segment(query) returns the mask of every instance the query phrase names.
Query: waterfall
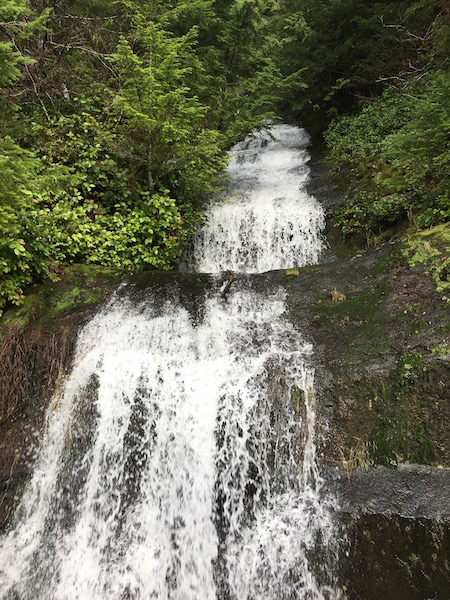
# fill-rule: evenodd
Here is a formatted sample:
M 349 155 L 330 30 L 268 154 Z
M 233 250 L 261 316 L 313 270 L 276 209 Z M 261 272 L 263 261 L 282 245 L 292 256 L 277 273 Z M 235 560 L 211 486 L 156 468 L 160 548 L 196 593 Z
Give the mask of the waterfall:
M 215 272 L 228 269 L 246 273 L 260 273 L 275 269 L 288 268 L 316 263 L 322 249 L 322 240 L 320 233 L 324 226 L 323 209 L 316 199 L 308 194 L 305 189 L 309 171 L 307 165 L 309 158 L 306 147 L 310 141 L 305 131 L 288 125 L 280 125 L 272 128 L 272 134 L 258 133 L 234 146 L 230 153 L 232 157 L 228 169 L 229 183 L 225 191 L 225 200 L 211 205 L 207 213 L 207 225 L 197 233 L 189 259 L 189 270 L 200 272 Z
M 137 296 L 132 285 L 123 285 L 82 330 L 78 340 L 73 368 L 62 394 L 49 407 L 45 434 L 32 476 L 9 532 L 0 541 L 0 598 L 7 600 L 103 600 L 109 599 L 236 600 L 332 599 L 341 597 L 326 566 L 334 552 L 333 500 L 321 494 L 322 483 L 315 457 L 315 401 L 311 347 L 285 318 L 284 290 L 256 293 L 250 277 L 236 282 L 224 301 L 212 284 L 195 307 L 175 290 L 162 291 L 157 286 Z M 283 186 L 277 207 L 285 202 L 290 212 L 297 192 L 300 206 L 295 218 L 281 210 L 273 218 L 274 226 L 285 232 L 287 222 L 300 228 L 299 240 L 279 257 L 271 246 L 269 254 L 241 269 L 290 260 L 299 265 L 312 258 L 288 253 L 299 252 L 306 239 L 312 242 L 306 256 L 318 256 L 322 215 L 319 205 L 298 188 L 305 174 L 293 164 L 306 155 L 297 142 L 305 139 L 303 131 L 284 126 L 273 129 L 282 141 L 262 137 L 240 145 L 246 160 L 232 164 L 230 171 L 232 193 L 254 178 L 253 190 L 262 197 L 263 180 L 274 181 L 281 163 Z M 208 247 L 203 237 L 194 251 L 196 268 L 222 269 L 222 243 Z M 269 221 L 255 225 L 265 209 L 253 212 L 253 226 L 248 228 L 254 244 Z M 233 226 L 233 217 L 218 219 Z M 238 242 L 227 233 L 230 245 Z M 271 152 L 277 160 L 264 157 Z M 236 251 L 228 248 L 227 257 Z

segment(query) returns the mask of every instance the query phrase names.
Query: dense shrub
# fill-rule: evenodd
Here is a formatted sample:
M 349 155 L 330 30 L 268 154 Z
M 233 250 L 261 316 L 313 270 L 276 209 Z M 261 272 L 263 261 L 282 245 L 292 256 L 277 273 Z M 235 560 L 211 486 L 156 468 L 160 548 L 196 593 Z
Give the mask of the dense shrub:
M 438 71 L 419 81 L 413 81 L 405 88 L 397 90 L 387 90 L 382 96 L 367 104 L 354 116 L 346 116 L 332 123 L 326 134 L 331 159 L 337 169 L 346 170 L 351 174 L 352 193 L 348 202 L 338 213 L 338 221 L 345 235 L 370 231 L 377 232 L 399 221 L 408 219 L 417 227 L 426 227 L 450 220 L 450 190 L 448 176 L 450 161 L 450 73 Z

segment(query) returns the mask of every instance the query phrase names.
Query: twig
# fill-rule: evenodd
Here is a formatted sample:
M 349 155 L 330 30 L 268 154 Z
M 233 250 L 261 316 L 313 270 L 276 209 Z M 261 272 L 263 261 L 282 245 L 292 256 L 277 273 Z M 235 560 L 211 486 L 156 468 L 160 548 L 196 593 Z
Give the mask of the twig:
M 232 284 L 235 279 L 235 273 L 230 270 L 225 273 L 228 277 L 228 281 L 226 285 L 220 294 L 222 298 L 225 298 L 228 293 L 230 288 Z

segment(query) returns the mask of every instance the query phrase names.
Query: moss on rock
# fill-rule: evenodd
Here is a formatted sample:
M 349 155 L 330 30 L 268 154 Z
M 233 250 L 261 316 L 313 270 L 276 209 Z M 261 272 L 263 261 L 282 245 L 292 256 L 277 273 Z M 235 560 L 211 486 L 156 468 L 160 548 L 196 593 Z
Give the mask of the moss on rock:
M 109 294 L 124 274 L 123 272 L 93 265 L 76 264 L 67 267 L 58 277 L 57 281 L 46 280 L 45 284 L 29 286 L 23 306 L 11 308 L 5 312 L 0 322 L 0 332 L 3 327 L 13 324 L 24 328 L 30 325 L 34 328 L 50 327 L 57 326 L 60 319 L 99 305 Z
M 319 366 L 317 373 L 320 398 L 319 409 L 324 412 L 323 421 L 332 422 L 332 427 L 322 436 L 325 461 L 349 468 L 375 464 L 394 466 L 400 462 L 413 462 L 450 466 L 450 364 L 446 350 L 450 332 L 446 304 L 436 292 L 431 276 L 422 265 L 409 265 L 402 254 L 402 246 L 386 244 L 375 249 L 370 249 L 351 258 L 336 259 L 317 267 L 301 269 L 298 277 L 287 282 L 288 302 L 293 321 L 314 339 Z

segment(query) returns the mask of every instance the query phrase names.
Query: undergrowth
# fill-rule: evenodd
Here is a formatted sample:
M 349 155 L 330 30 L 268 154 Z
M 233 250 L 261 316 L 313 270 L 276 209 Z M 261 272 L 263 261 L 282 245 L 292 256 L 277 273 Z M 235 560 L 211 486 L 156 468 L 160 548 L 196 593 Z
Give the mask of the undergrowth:
M 450 304 L 450 223 L 445 223 L 432 228 L 410 234 L 405 241 L 402 252 L 410 267 L 414 267 L 417 264 L 422 264 L 425 268 L 427 273 L 431 274 L 435 283 L 437 292 L 442 295 L 442 299 Z

